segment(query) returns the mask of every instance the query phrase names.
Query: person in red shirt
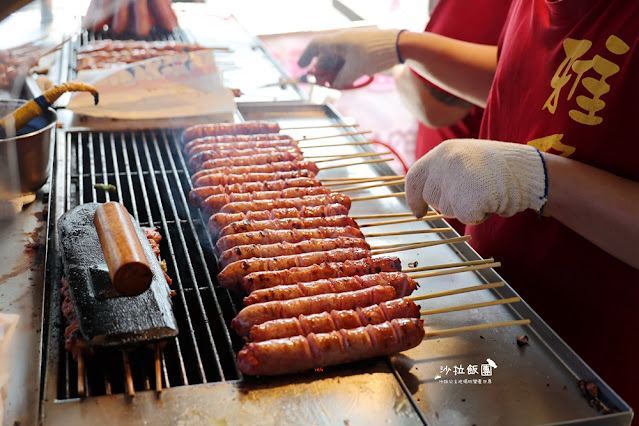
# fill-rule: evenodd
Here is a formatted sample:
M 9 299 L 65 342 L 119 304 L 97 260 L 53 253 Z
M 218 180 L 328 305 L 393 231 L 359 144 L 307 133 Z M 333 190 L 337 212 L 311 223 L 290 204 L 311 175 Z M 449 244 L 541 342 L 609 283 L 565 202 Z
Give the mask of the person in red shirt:
M 421 217 L 429 205 L 467 224 L 473 247 L 484 257 L 495 257 L 502 262 L 501 274 L 550 325 L 631 407 L 639 408 L 639 391 L 635 384 L 634 353 L 626 338 L 639 327 L 639 316 L 634 311 L 639 295 L 639 222 L 639 146 L 634 115 L 639 94 L 639 30 L 639 3 L 620 0 L 515 0 L 497 46 L 463 42 L 435 34 L 392 30 L 353 30 L 312 41 L 300 58 L 300 66 L 318 55 L 318 64 L 327 63 L 322 57 L 338 56 L 347 59 L 334 79 L 339 87 L 364 74 L 374 74 L 404 61 L 419 74 L 445 90 L 473 104 L 486 107 L 479 139 L 451 139 L 437 146 L 412 166 L 406 178 L 406 201 L 415 215 Z
M 415 158 L 418 159 L 445 140 L 456 138 L 478 138 L 483 112 L 482 108 L 444 91 L 421 76 L 407 65 L 398 65 L 392 69 L 397 89 L 405 106 L 418 119 Z M 497 44 L 510 5 L 512 0 L 479 0 L 470 2 L 457 0 L 439 0 L 434 9 L 426 26 L 425 31 L 446 36 L 465 41 L 483 44 Z M 465 233 L 465 225 L 452 217 L 447 220 L 461 236 Z

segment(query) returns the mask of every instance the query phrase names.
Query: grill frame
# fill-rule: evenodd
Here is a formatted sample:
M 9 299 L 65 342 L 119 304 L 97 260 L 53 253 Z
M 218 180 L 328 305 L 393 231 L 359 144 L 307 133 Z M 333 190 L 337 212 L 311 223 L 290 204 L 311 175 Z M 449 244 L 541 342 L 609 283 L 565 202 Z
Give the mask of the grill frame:
M 168 387 L 241 380 L 241 373 L 236 369 L 235 354 L 243 342 L 229 332 L 228 325 L 237 312 L 239 301 L 226 289 L 214 285 L 213 276 L 217 273 L 214 255 L 210 249 L 212 242 L 206 230 L 206 224 L 199 210 L 192 208 L 188 202 L 188 191 L 192 188 L 185 160 L 178 144 L 179 129 L 156 129 L 109 132 L 70 131 L 57 134 L 62 142 L 56 148 L 53 174 L 65 184 L 53 185 L 51 195 L 52 203 L 49 239 L 50 246 L 57 245 L 57 236 L 54 231 L 57 220 L 63 213 L 79 204 L 90 202 L 120 201 L 124 204 L 141 226 L 157 227 L 162 235 L 161 251 L 173 283 L 172 287 L 176 292 L 173 303 L 180 330 L 179 338 L 169 340 L 162 357 L 163 383 Z M 54 357 L 62 360 L 57 374 L 56 399 L 63 400 L 79 397 L 75 383 L 77 365 L 63 348 L 62 329 L 58 325 L 65 321 L 59 312 L 60 299 L 57 293 L 62 272 L 61 259 L 56 250 L 48 261 L 47 275 L 49 308 L 53 329 L 50 335 L 50 350 L 56 353 Z M 133 371 L 145 370 L 137 367 L 147 363 L 147 377 L 134 377 L 138 391 L 151 389 L 146 382 L 155 383 L 148 357 L 139 356 L 146 361 L 136 362 L 136 356 L 131 357 Z M 105 385 L 103 391 L 96 391 L 93 386 L 88 386 L 88 397 L 124 392 L 123 385 Z M 115 185 L 115 193 L 98 189 L 94 186 L 101 183 Z M 102 364 L 88 361 L 87 366 L 88 371 Z M 95 382 L 88 373 L 87 383 Z M 114 375 L 105 373 L 105 378 Z

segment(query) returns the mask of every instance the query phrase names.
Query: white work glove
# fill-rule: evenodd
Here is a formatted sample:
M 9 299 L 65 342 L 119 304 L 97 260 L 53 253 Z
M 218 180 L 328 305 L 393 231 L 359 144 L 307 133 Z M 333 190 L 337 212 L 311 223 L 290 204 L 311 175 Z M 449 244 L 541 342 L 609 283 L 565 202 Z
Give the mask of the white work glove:
M 532 146 L 519 144 L 486 140 L 462 139 L 452 139 L 442 143 L 416 162 L 410 169 L 406 176 L 406 200 L 414 216 L 421 217 L 426 214 L 429 205 L 441 212 L 446 217 L 454 217 L 466 224 L 479 224 L 494 213 L 507 218 L 528 208 L 541 212 L 547 200 L 547 177 L 545 165 L 540 152 Z
M 331 83 L 332 87 L 348 87 L 356 80 L 365 75 L 372 75 L 391 68 L 402 61 L 398 56 L 397 43 L 400 31 L 395 30 L 350 29 L 333 34 L 314 38 L 305 49 L 298 61 L 298 65 L 303 68 L 309 66 L 313 58 L 318 57 L 314 67 L 318 73 L 327 72 L 338 72 Z

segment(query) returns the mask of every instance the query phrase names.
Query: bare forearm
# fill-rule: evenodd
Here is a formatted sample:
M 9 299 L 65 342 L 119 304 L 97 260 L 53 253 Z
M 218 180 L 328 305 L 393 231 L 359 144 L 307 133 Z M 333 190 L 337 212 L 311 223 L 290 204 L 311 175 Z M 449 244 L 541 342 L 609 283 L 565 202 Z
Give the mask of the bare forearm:
M 421 122 L 429 127 L 436 128 L 453 125 L 465 117 L 472 108 L 472 104 L 449 94 L 445 93 L 423 81 L 414 74 L 408 66 L 404 65 L 398 65 L 393 70 L 393 74 L 398 92 L 406 108 Z
M 634 267 L 639 269 L 639 220 L 639 183 L 619 177 L 588 165 L 552 154 L 544 154 L 547 166 L 549 187 L 548 202 L 544 211 L 605 251 Z
M 485 107 L 487 99 L 494 76 L 497 64 L 497 46 L 492 46 L 469 43 L 430 33 L 417 33 L 405 31 L 400 35 L 399 42 L 400 54 L 407 64 L 425 78 L 449 92 L 454 94 L 460 98 L 479 106 Z

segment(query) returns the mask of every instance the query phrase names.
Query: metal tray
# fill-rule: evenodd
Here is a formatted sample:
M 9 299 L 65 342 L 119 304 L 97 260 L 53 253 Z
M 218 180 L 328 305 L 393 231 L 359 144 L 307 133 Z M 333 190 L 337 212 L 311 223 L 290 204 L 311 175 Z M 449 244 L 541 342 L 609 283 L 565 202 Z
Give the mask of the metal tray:
M 632 412 L 625 402 L 596 375 L 523 300 L 517 303 L 435 315 L 424 317 L 427 331 L 530 318 L 530 325 L 492 329 L 427 339 L 416 348 L 390 358 L 391 364 L 404 388 L 420 411 L 423 420 L 428 423 L 463 424 L 538 424 L 591 421 L 609 424 L 630 424 Z M 281 127 L 297 127 L 318 123 L 343 122 L 338 112 L 329 105 L 256 105 L 243 105 L 240 110 L 245 120 L 270 120 L 279 122 Z M 404 266 L 414 263 L 422 266 L 482 259 L 466 242 L 451 245 L 442 245 L 396 253 Z M 504 280 L 493 269 L 420 279 L 417 294 L 425 294 Z M 505 287 L 426 300 L 418 303 L 427 310 L 519 296 L 507 283 Z M 350 215 L 400 212 L 409 211 L 404 197 L 354 202 Z M 577 380 L 592 380 L 598 384 L 605 406 L 619 408 L 619 413 L 603 416 L 589 405 L 577 386 Z M 394 174 L 387 163 L 321 171 L 321 176 L 367 176 Z M 447 223 L 441 220 L 388 225 L 374 230 L 410 231 L 419 228 L 446 227 Z M 454 230 L 446 233 L 403 236 L 401 242 L 416 242 L 458 237 Z M 307 129 L 288 133 L 310 137 L 327 134 L 327 129 Z M 363 148 L 337 147 L 327 148 L 321 155 L 343 153 Z M 399 242 L 396 236 L 370 239 L 371 244 L 390 244 Z M 403 187 L 379 187 L 373 192 L 380 194 L 403 191 Z M 481 366 L 488 365 L 489 358 L 498 366 L 482 377 Z M 520 348 L 516 342 L 516 335 L 530 337 L 530 344 Z M 333 139 L 332 143 L 339 144 L 341 140 L 365 140 L 363 136 Z M 363 192 L 348 192 L 353 197 L 368 195 Z M 336 134 L 345 130 L 332 129 Z

